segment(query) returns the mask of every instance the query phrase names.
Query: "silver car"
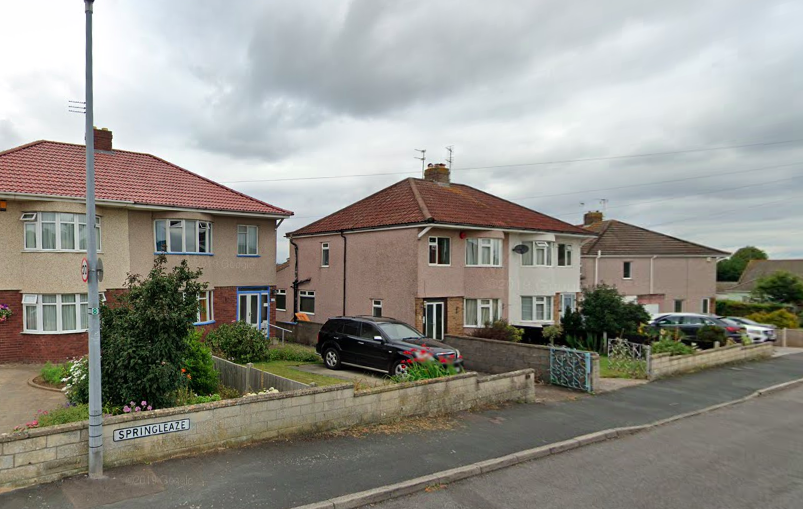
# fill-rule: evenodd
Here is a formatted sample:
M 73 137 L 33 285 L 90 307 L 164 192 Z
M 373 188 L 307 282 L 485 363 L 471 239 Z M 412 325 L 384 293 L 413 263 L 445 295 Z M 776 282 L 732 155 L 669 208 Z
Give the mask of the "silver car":
M 774 325 L 766 324 L 761 324 L 749 319 L 742 317 L 722 317 L 726 319 L 739 324 L 750 338 L 756 343 L 771 341 L 775 341 L 777 337 L 777 329 Z

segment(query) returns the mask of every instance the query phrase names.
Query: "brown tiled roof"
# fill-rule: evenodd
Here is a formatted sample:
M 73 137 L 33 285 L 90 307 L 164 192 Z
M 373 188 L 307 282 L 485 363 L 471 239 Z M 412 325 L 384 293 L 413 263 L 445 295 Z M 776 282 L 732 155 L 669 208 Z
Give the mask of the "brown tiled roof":
M 603 255 L 688 255 L 711 256 L 727 256 L 729 253 L 683 240 L 616 220 L 607 220 L 584 227 L 586 230 L 598 234 L 597 238 L 587 241 L 583 246 L 583 255 L 596 254 L 599 250 Z
M 784 259 L 780 260 L 751 260 L 746 267 L 742 274 L 738 283 L 731 283 L 735 285 L 727 290 L 737 292 L 751 292 L 754 288 L 757 281 L 762 278 L 779 271 L 786 271 L 803 278 L 803 259 Z
M 459 184 L 444 185 L 420 179 L 407 178 L 290 234 L 294 236 L 426 223 L 457 225 L 491 228 L 515 229 L 589 235 L 588 231 L 567 223 L 468 186 Z

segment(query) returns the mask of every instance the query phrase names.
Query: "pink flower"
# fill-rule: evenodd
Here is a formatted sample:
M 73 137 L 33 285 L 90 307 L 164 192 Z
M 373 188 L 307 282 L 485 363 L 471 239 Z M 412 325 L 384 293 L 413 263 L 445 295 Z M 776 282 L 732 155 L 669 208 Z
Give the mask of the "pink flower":
M 131 407 L 136 406 L 136 403 L 133 401 L 131 401 L 130 404 Z
M 137 412 L 141 411 L 141 407 L 137 406 L 136 408 L 135 406 L 135 412 Z
M 143 407 L 147 405 L 147 402 L 143 400 L 141 403 L 141 407 L 142 405 Z
M 123 410 L 126 414 L 127 413 L 131 412 L 131 408 L 127 405 L 126 404 L 123 408 Z
M 150 405 L 148 405 L 147 408 L 147 410 L 150 410 L 148 411 L 152 410 L 152 406 Z

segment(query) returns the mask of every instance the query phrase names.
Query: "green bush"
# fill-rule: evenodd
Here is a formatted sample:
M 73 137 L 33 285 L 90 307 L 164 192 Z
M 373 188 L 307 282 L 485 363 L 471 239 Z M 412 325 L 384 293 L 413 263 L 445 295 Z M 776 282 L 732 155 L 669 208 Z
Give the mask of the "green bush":
M 651 345 L 651 354 L 669 353 L 672 355 L 686 355 L 694 353 L 694 348 L 679 341 L 669 338 L 664 338 L 653 342 Z
M 145 400 L 158 409 L 174 405 L 178 389 L 187 386 L 187 379 L 180 370 L 188 355 L 189 344 L 186 338 L 194 328 L 193 323 L 197 320 L 198 310 L 197 295 L 207 286 L 197 281 L 202 272 L 190 270 L 186 260 L 182 260 L 179 265 L 169 269 L 164 254 L 156 258 L 152 269 L 146 278 L 130 274 L 125 284 L 127 291 L 120 294 L 113 307 L 103 305 L 101 311 L 101 362 L 103 397 L 104 402 L 120 406 L 132 401 Z
M 271 346 L 268 352 L 268 359 L 272 361 L 317 362 L 320 361 L 320 357 L 313 348 L 295 344 L 287 344 L 279 346 Z
M 586 333 L 585 337 L 580 336 L 568 335 L 566 337 L 566 343 L 569 347 L 577 350 L 597 352 L 604 355 L 606 346 L 602 337 L 590 333 Z
M 219 382 L 218 373 L 215 369 L 210 348 L 200 341 L 202 334 L 200 330 L 193 330 L 187 338 L 188 345 L 187 352 L 187 356 L 183 366 L 186 371 L 185 375 L 188 375 L 188 384 L 191 391 L 196 394 L 201 395 L 208 395 L 215 392 Z
M 41 370 L 40 374 L 47 383 L 54 385 L 60 385 L 65 377 L 66 379 L 69 374 L 68 367 L 69 363 L 61 364 L 52 364 L 49 360 Z
M 785 309 L 785 305 L 773 303 L 761 303 L 747 302 L 728 300 L 722 300 L 715 303 L 716 314 L 722 316 L 728 316 L 747 317 L 753 313 L 764 312 L 770 312 Z
M 220 395 L 221 399 L 232 399 L 241 397 L 241 393 L 237 389 L 220 384 L 218 387 L 217 393 Z
M 725 329 L 721 327 L 713 325 L 703 325 L 697 332 L 696 341 L 702 343 L 708 343 L 712 344 L 717 341 L 724 346 L 727 338 L 727 335 Z
M 745 318 L 764 324 L 774 325 L 779 328 L 797 328 L 799 321 L 797 316 L 790 312 L 784 309 L 780 309 L 769 313 L 761 312 L 750 314 Z
M 229 324 L 223 324 L 206 335 L 206 342 L 215 354 L 231 361 L 243 364 L 251 362 L 260 362 L 268 359 L 269 341 L 260 331 L 247 323 L 242 321 Z
M 85 356 L 77 360 L 70 362 L 69 372 L 67 377 L 66 394 L 67 400 L 73 404 L 84 404 L 88 403 L 89 397 L 89 375 L 88 357 Z
M 561 326 L 565 335 L 570 335 L 578 337 L 586 334 L 583 328 L 583 317 L 579 310 L 564 312 L 561 318 Z
M 203 396 L 197 395 L 191 398 L 188 403 L 190 405 L 206 403 L 213 402 L 222 400 L 220 394 L 212 394 L 208 396 Z
M 498 320 L 477 329 L 472 332 L 472 336 L 482 338 L 514 342 L 520 342 L 523 337 L 523 330 L 517 327 L 508 324 L 508 322 L 504 320 Z
M 583 329 L 587 332 L 600 337 L 606 332 L 610 338 L 617 337 L 636 335 L 641 325 L 650 321 L 651 317 L 640 303 L 625 302 L 623 297 L 614 286 L 600 285 L 584 290 L 583 295 L 581 313 L 583 321 Z
M 88 405 L 84 404 L 72 405 L 38 413 L 37 418 L 39 427 L 44 427 L 83 421 L 89 419 Z
M 438 378 L 446 376 L 451 376 L 457 374 L 457 370 L 453 365 L 439 362 L 433 360 L 421 361 L 411 360 L 406 361 L 407 368 L 404 374 L 391 377 L 391 380 L 397 383 Z
M 556 341 L 560 340 L 563 335 L 563 327 L 559 324 L 548 326 L 543 329 L 543 337 L 548 340 L 550 344 L 554 344 Z

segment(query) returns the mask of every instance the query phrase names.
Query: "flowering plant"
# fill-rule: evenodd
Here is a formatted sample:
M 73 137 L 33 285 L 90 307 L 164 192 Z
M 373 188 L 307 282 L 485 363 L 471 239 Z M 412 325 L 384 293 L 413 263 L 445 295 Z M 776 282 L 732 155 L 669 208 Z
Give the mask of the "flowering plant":
M 8 317 L 10 317 L 13 313 L 9 307 L 9 306 L 4 304 L 0 304 L 0 323 L 7 321 Z
M 135 401 L 131 401 L 128 405 L 123 405 L 123 412 L 126 413 L 145 411 L 149 411 L 153 409 L 152 405 L 149 405 L 146 400 L 142 400 L 138 405 Z

